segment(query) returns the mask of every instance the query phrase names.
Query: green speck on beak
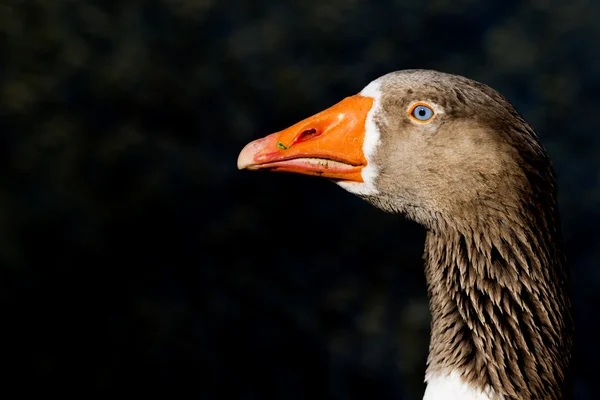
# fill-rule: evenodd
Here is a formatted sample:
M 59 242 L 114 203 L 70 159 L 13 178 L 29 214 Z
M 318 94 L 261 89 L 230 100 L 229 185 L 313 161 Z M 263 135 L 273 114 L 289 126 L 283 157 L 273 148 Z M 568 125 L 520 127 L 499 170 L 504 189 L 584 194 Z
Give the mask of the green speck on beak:
M 278 141 L 277 143 L 277 147 L 282 150 L 286 150 L 289 149 L 289 146 L 286 146 L 282 143 Z

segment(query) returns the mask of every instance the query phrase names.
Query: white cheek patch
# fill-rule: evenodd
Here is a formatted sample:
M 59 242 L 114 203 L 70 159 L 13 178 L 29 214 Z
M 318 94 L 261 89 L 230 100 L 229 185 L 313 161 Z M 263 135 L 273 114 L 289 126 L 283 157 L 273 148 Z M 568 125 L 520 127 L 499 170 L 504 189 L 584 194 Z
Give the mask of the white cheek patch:
M 365 87 L 360 93 L 361 96 L 374 98 L 373 106 L 367 115 L 365 126 L 365 135 L 363 145 L 363 153 L 367 161 L 367 165 L 362 171 L 363 182 L 348 182 L 341 181 L 337 184 L 349 192 L 359 195 L 376 195 L 378 191 L 375 185 L 375 180 L 378 174 L 378 169 L 373 160 L 377 147 L 380 143 L 380 132 L 374 120 L 374 116 L 378 113 L 381 107 L 381 81 L 377 79 Z

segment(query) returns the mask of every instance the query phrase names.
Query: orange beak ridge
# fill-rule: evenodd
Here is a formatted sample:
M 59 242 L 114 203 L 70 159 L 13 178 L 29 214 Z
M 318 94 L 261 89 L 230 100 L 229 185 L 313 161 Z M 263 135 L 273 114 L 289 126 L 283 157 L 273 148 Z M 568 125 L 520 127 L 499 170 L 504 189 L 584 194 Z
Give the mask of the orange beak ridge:
M 367 164 L 363 151 L 366 118 L 373 104 L 373 98 L 355 95 L 343 100 L 335 105 L 284 130 L 254 141 L 245 146 L 238 157 L 238 169 L 258 170 L 262 169 L 319 176 L 339 180 L 363 182 L 361 171 Z

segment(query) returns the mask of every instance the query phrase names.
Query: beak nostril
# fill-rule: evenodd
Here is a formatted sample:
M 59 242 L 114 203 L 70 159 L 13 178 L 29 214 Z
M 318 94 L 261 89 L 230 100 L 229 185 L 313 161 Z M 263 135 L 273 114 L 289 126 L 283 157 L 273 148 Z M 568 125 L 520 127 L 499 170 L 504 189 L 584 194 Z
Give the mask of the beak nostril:
M 316 128 L 311 128 L 303 131 L 294 139 L 294 143 L 305 141 L 320 135 L 320 131 L 319 133 Z

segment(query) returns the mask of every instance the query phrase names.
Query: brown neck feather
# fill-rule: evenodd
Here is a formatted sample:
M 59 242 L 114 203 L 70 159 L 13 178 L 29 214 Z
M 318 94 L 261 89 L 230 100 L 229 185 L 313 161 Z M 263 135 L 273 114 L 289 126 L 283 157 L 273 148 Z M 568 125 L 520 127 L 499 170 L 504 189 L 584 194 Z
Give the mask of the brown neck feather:
M 539 215 L 539 210 L 512 212 L 501 211 L 495 216 L 473 218 L 467 229 L 445 226 L 438 230 L 428 232 L 425 251 L 426 271 L 432 316 L 432 328 L 427 375 L 457 371 L 470 383 L 482 389 L 491 388 L 506 399 L 563 399 L 568 397 L 570 355 L 572 347 L 572 322 L 570 310 L 570 287 L 558 234 L 552 225 L 556 216 Z M 541 227 L 536 221 L 545 221 Z

